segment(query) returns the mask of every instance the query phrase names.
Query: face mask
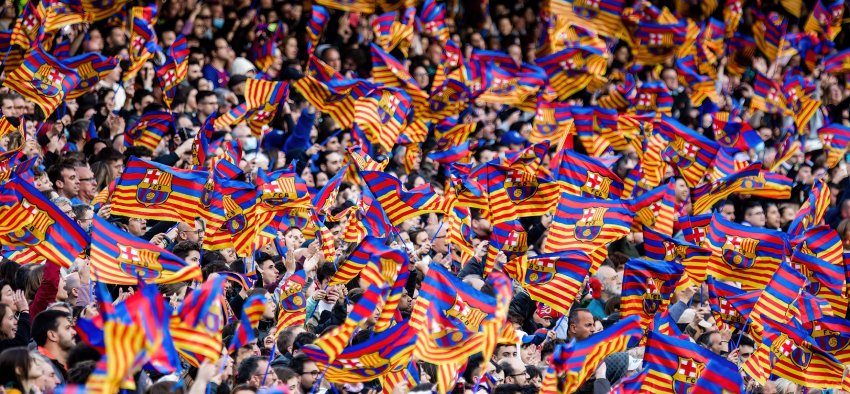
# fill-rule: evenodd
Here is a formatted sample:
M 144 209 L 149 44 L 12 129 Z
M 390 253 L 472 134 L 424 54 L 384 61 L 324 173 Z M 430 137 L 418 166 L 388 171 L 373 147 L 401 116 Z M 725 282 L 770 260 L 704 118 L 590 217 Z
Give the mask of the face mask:
M 256 137 L 251 136 L 253 137 L 248 137 L 243 144 L 243 150 L 246 152 L 252 152 L 256 150 L 257 148 L 257 141 Z
M 212 21 L 212 26 L 217 29 L 221 29 L 223 27 L 224 23 L 224 19 L 222 18 L 214 18 Z

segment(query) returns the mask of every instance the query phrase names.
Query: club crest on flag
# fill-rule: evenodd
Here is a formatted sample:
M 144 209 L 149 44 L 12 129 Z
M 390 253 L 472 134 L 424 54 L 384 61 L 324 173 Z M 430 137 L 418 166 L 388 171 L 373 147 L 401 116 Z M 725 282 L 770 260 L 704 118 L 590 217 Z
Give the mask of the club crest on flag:
M 663 244 L 664 244 L 665 252 L 664 261 L 674 261 L 685 258 L 687 254 L 688 245 L 679 245 L 674 242 L 664 241 Z
M 545 108 L 541 107 L 537 109 L 536 114 L 534 122 L 534 126 L 540 133 L 544 135 L 548 135 L 555 131 L 555 129 L 557 126 L 555 117 L 555 113 L 554 109 L 550 108 Z
M 234 235 L 243 231 L 246 226 L 246 219 L 240 206 L 228 195 L 224 195 L 222 198 L 222 202 L 225 212 L 225 221 L 224 225 L 229 232 Z
M 611 178 L 602 175 L 596 172 L 588 171 L 586 180 L 584 184 L 581 188 L 581 191 L 600 198 L 608 199 L 610 191 L 610 187 L 613 181 Z
M 693 383 L 694 385 L 706 366 L 703 363 L 691 358 L 678 357 L 678 365 L 676 368 L 676 372 L 672 375 L 673 391 L 677 394 L 685 394 L 691 391 Z
M 64 74 L 47 64 L 42 64 L 33 76 L 33 78 L 30 83 L 34 89 L 44 96 L 49 97 L 53 97 L 59 94 L 62 90 L 62 81 L 66 78 Z
M 137 202 L 147 207 L 164 203 L 168 198 L 172 191 L 171 187 L 173 175 L 156 169 L 147 169 L 145 175 L 138 186 L 136 197 Z
M 280 305 L 283 310 L 289 312 L 296 312 L 304 308 L 304 299 L 299 294 L 303 288 L 302 284 L 292 281 L 287 281 L 284 289 L 282 289 L 280 296 L 281 301 Z
M 721 320 L 741 324 L 745 323 L 745 320 L 730 303 L 727 298 L 718 296 L 718 304 L 720 312 L 719 312 Z
M 478 331 L 482 322 L 487 316 L 487 314 L 479 309 L 472 307 L 461 298 L 460 295 L 457 295 L 451 307 L 445 311 L 445 316 L 456 318 L 467 327 L 470 331 Z
M 77 73 L 80 75 L 81 79 L 76 89 L 83 90 L 87 90 L 91 85 L 90 80 L 99 76 L 97 72 L 92 66 L 91 62 L 84 62 L 79 64 L 77 68 Z
M 553 278 L 556 272 L 555 265 L 555 258 L 537 258 L 529 261 L 526 273 L 527 281 L 534 284 L 540 284 L 548 282 Z
M 655 278 L 647 278 L 646 285 L 646 292 L 642 295 L 643 301 L 643 311 L 649 315 L 654 315 L 662 304 L 663 300 L 661 292 L 661 288 L 664 284 L 664 280 Z
M 429 108 L 434 112 L 438 112 L 443 110 L 451 103 L 458 103 L 465 102 L 467 98 L 467 92 L 459 91 L 450 85 L 446 85 L 435 94 L 429 98 Z
M 120 267 L 125 273 L 144 280 L 153 280 L 159 278 L 163 267 L 158 262 L 160 253 L 156 251 L 137 249 L 131 246 L 117 244 L 119 252 L 118 261 Z
M 721 250 L 724 261 L 731 266 L 739 268 L 748 268 L 752 267 L 755 261 L 757 247 L 760 240 L 730 235 L 726 235 L 726 239 Z
M 297 198 L 295 179 L 291 177 L 281 177 L 276 180 L 263 186 L 263 192 L 261 196 L 261 201 L 270 206 L 279 206 Z
M 843 350 L 847 348 L 848 344 L 850 344 L 850 337 L 842 336 L 839 332 L 826 328 L 819 323 L 815 323 L 811 335 L 816 345 L 830 353 L 835 353 Z
M 382 94 L 381 98 L 378 105 L 378 114 L 381 122 L 387 124 L 393 116 L 397 111 L 399 107 L 400 103 L 399 99 L 395 94 L 390 91 L 385 90 Z
M 591 19 L 595 18 L 599 11 L 600 0 L 574 0 L 572 5 L 573 11 L 575 14 L 585 19 Z
M 505 186 L 508 196 L 513 202 L 521 202 L 526 200 L 536 193 L 538 186 L 538 182 L 535 174 L 532 174 L 519 169 L 510 169 L 506 175 Z
M 490 88 L 490 92 L 495 95 L 508 95 L 514 92 L 517 88 L 517 84 L 516 79 L 513 78 L 509 79 L 496 79 L 493 83 L 492 87 Z
M 694 162 L 699 149 L 696 145 L 689 143 L 682 138 L 677 138 L 671 142 L 668 152 L 669 157 L 676 163 L 677 167 L 682 169 L 690 167 Z
M 582 216 L 576 223 L 574 233 L 576 239 L 587 242 L 592 241 L 598 236 L 602 228 L 604 216 L 607 210 L 607 207 L 591 207 L 589 208 L 584 208 Z
M 524 253 L 528 250 L 527 239 L 527 233 L 524 231 L 520 231 L 512 230 L 509 234 L 506 240 L 504 246 L 502 250 L 517 253 Z
M 211 204 L 214 187 L 214 182 L 212 178 L 209 178 L 205 184 L 204 189 L 201 195 L 200 201 L 202 205 L 205 209 L 209 208 Z
M 24 245 L 35 245 L 44 240 L 48 230 L 55 222 L 47 213 L 25 199 L 21 199 L 21 206 L 28 214 L 30 221 L 24 226 L 9 234 L 10 238 Z

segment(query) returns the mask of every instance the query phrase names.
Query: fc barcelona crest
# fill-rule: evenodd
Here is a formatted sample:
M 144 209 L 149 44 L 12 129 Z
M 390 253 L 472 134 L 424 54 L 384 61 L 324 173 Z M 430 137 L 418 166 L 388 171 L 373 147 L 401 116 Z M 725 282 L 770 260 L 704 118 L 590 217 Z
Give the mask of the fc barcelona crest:
M 737 236 L 727 235 L 721 250 L 724 261 L 732 267 L 745 269 L 750 268 L 755 264 L 756 252 L 759 240 Z
M 223 204 L 225 212 L 225 220 L 224 227 L 233 235 L 237 234 L 243 231 L 247 225 L 245 216 L 241 207 L 228 195 L 223 195 Z
M 377 113 L 381 122 L 385 124 L 389 122 L 397 111 L 399 107 L 400 103 L 400 99 L 393 93 L 389 91 L 384 91 L 379 102 Z
M 655 278 L 647 278 L 646 285 L 646 292 L 642 295 L 643 303 L 642 303 L 644 312 L 648 315 L 654 315 L 658 310 L 663 302 L 663 298 L 661 292 L 664 282 L 664 280 Z
M 44 240 L 48 230 L 55 222 L 48 213 L 40 209 L 24 198 L 21 201 L 21 206 L 28 214 L 29 220 L 24 226 L 9 234 L 10 239 L 21 245 L 35 245 Z
M 65 77 L 62 73 L 49 65 L 43 63 L 39 68 L 34 75 L 30 83 L 34 89 L 42 95 L 48 97 L 53 97 L 58 95 L 62 89 L 62 82 Z
M 515 204 L 526 200 L 536 193 L 538 186 L 536 175 L 517 169 L 510 169 L 506 175 L 505 186 L 508 196 Z
M 137 189 L 136 198 L 137 202 L 147 207 L 164 203 L 168 198 L 173 189 L 171 187 L 173 175 L 169 173 L 155 169 L 148 169 Z
M 604 221 L 604 216 L 607 210 L 605 207 L 593 207 L 589 208 L 584 208 L 582 217 L 576 224 L 574 232 L 574 235 L 577 240 L 589 242 L 594 240 L 600 234 Z
M 699 150 L 697 146 L 690 143 L 681 138 L 677 138 L 671 142 L 666 155 L 670 160 L 674 162 L 679 168 L 684 169 L 690 167 L 695 162 L 696 156 Z
M 211 177 L 206 183 L 200 199 L 201 204 L 205 209 L 209 208 L 211 204 L 214 186 L 214 182 Z
M 673 392 L 677 394 L 685 394 L 690 392 L 705 367 L 705 364 L 692 358 L 679 357 L 676 372 L 672 375 Z
M 595 197 L 606 199 L 608 199 L 610 191 L 610 187 L 613 181 L 611 178 L 602 175 L 596 172 L 588 171 L 586 180 L 583 186 L 581 187 L 581 191 Z
M 118 258 L 119 267 L 126 273 L 134 277 L 145 280 L 155 280 L 161 276 L 162 266 L 158 263 L 160 252 L 149 250 L 137 249 L 131 246 L 118 244 L 119 255 Z
M 842 335 L 841 333 L 824 327 L 819 323 L 816 323 L 811 334 L 814 341 L 817 346 L 831 353 L 842 351 L 847 348 L 848 344 L 850 344 L 850 337 Z

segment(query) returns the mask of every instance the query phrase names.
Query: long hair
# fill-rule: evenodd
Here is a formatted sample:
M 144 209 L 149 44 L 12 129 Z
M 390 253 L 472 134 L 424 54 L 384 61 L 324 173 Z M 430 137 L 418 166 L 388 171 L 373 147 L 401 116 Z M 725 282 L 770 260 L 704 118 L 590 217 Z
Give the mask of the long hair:
M 24 391 L 24 382 L 29 380 L 29 374 L 33 360 L 29 350 L 25 347 L 15 347 L 4 350 L 0 355 L 0 386 L 15 388 Z

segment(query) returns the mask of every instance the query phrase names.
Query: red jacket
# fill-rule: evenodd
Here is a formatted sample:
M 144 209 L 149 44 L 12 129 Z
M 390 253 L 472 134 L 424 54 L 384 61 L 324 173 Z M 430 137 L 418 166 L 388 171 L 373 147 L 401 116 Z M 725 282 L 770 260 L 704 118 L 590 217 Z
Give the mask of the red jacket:
M 30 317 L 32 321 L 40 312 L 45 310 L 50 304 L 56 301 L 60 279 L 60 268 L 58 265 L 48 262 L 45 267 L 42 281 L 36 293 L 33 301 L 30 307 Z

